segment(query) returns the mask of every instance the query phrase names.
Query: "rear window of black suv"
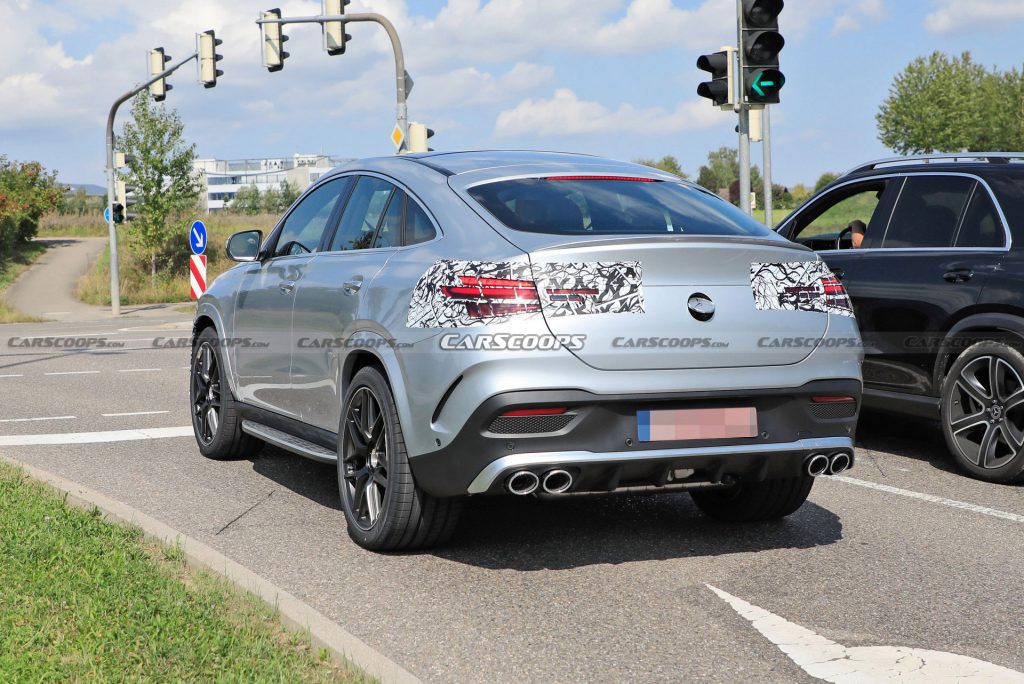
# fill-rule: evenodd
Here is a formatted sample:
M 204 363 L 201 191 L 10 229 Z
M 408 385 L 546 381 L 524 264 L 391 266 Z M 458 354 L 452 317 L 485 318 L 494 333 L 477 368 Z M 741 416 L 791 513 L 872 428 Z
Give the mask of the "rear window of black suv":
M 552 176 L 498 181 L 474 186 L 468 190 L 469 194 L 500 222 L 512 229 L 525 232 L 564 235 L 687 235 L 774 238 L 774 233 L 729 203 L 694 187 L 675 182 L 613 176 Z

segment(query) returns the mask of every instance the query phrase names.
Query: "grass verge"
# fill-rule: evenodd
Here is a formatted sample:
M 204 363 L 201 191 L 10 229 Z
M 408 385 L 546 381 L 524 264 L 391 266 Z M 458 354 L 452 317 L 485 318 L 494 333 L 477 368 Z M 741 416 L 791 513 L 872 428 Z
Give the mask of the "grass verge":
M 61 498 L 14 467 L 0 463 L 0 681 L 78 681 L 91 680 L 371 682 L 368 676 L 353 667 L 338 668 L 330 664 L 324 652 L 314 653 L 305 636 L 285 630 L 262 600 L 240 592 L 214 573 L 186 569 L 181 551 L 145 541 L 139 529 L 103 522 L 98 511 L 89 512 L 66 506 Z
M 37 235 L 41 237 L 106 237 L 108 233 L 107 224 L 100 213 L 80 215 L 66 215 L 52 214 L 45 216 L 41 219 Z
M 118 251 L 121 301 L 128 305 L 188 302 L 190 297 L 190 283 L 187 257 L 190 252 L 187 229 L 179 235 L 174 235 L 175 253 L 180 263 L 152 277 L 147 255 L 141 252 L 130 238 L 130 225 L 119 228 Z M 207 269 L 207 283 L 211 283 L 219 274 L 237 264 L 228 260 L 223 251 L 223 246 L 230 235 L 243 230 L 261 229 L 265 237 L 273 227 L 278 217 L 271 215 L 256 216 L 215 215 L 203 218 L 208 230 Z M 80 279 L 75 295 L 85 303 L 104 306 L 110 304 L 109 252 L 105 252 L 90 271 Z
M 11 256 L 0 263 L 0 323 L 39 322 L 41 319 L 28 315 L 7 307 L 4 298 L 5 292 L 18 276 L 46 251 L 46 245 L 36 242 L 31 242 L 18 245 Z

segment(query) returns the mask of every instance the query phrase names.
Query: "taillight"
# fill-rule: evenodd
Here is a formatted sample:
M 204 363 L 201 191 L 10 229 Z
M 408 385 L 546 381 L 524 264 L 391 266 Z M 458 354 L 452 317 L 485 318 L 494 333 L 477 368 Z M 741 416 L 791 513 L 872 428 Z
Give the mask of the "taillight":
M 467 315 L 473 318 L 488 318 L 523 313 L 541 312 L 540 297 L 534 281 L 467 276 L 459 276 L 462 286 L 442 286 L 442 293 L 452 301 L 466 304 Z
M 822 277 L 820 282 L 824 292 L 824 300 L 827 307 L 832 307 L 849 311 L 852 311 L 852 305 L 847 292 L 843 284 L 835 276 Z

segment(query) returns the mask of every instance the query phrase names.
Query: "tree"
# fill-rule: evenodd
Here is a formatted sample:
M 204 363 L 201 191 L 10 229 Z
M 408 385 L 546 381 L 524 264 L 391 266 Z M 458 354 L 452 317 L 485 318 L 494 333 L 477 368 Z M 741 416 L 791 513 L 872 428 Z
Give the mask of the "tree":
M 941 152 L 977 151 L 996 143 L 1001 134 L 993 132 L 993 126 L 1005 126 L 1011 113 L 993 105 L 992 97 L 999 96 L 1001 75 L 987 72 L 985 68 L 973 62 L 969 53 L 965 52 L 958 58 L 951 58 L 939 51 L 928 56 L 915 58 L 894 80 L 888 97 L 882 104 L 876 117 L 881 142 L 901 155 Z
M 280 212 L 287 210 L 300 196 L 302 191 L 297 184 L 287 181 L 281 181 L 280 194 L 281 205 Z
M 839 174 L 831 172 L 824 172 L 819 178 L 815 184 L 814 189 L 815 193 L 839 178 Z
M 659 161 L 655 161 L 651 159 L 638 159 L 633 161 L 635 163 L 662 170 L 688 180 L 689 176 L 682 169 L 677 158 L 671 155 L 666 155 Z
M 200 190 L 194 169 L 195 146 L 186 143 L 184 137 L 184 125 L 175 110 L 150 104 L 148 93 L 144 91 L 134 99 L 132 110 L 132 121 L 125 123 L 119 143 L 119 149 L 133 156 L 126 171 L 122 173 L 122 179 L 136 188 L 137 202 L 134 209 L 138 217 L 129 224 L 131 234 L 149 257 L 152 278 L 156 276 L 159 256 L 163 253 L 177 232 L 185 233 L 188 229 L 184 221 L 178 220 L 180 231 L 172 232 L 168 225 L 170 220 L 179 219 L 196 205 Z
M 697 183 L 716 193 L 723 189 L 731 188 L 733 184 L 738 182 L 739 174 L 738 149 L 727 147 L 722 147 L 717 150 L 709 152 L 707 164 L 700 167 Z M 756 165 L 751 168 L 751 190 L 756 193 L 758 206 L 763 206 L 763 181 L 759 169 Z
M 40 217 L 57 207 L 61 201 L 65 188 L 58 184 L 56 172 L 47 172 L 43 166 L 36 162 L 20 162 L 8 161 L 6 157 L 0 156 L 0 263 L 10 256 L 17 245 L 31 240 L 36 234 Z
M 228 211 L 238 214 L 253 215 L 259 214 L 262 206 L 262 198 L 258 187 L 254 185 L 248 185 L 241 188 L 236 192 L 235 196 L 228 206 Z

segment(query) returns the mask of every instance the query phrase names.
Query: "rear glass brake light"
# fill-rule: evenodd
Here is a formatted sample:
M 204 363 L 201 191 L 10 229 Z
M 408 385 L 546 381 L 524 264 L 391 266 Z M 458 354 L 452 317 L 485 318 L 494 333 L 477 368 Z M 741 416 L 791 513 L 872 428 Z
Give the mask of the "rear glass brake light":
M 552 181 L 619 181 L 630 182 L 653 183 L 660 182 L 656 179 L 640 177 L 596 175 L 569 175 L 567 176 L 555 176 L 547 177 L 543 180 Z

